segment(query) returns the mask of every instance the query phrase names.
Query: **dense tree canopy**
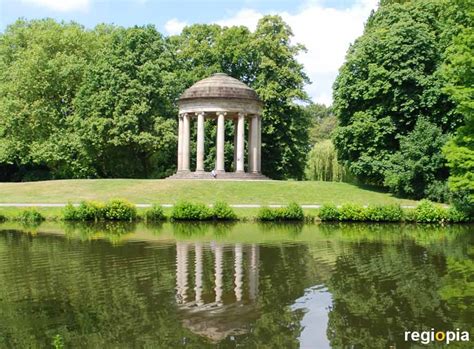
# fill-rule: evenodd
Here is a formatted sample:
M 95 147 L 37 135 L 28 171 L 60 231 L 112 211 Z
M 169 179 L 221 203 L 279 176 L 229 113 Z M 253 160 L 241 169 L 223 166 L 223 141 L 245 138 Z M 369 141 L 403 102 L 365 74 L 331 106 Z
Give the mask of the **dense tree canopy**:
M 168 83 L 172 62 L 167 51 L 165 40 L 152 26 L 142 28 L 118 29 L 112 34 L 111 43 L 100 52 L 97 61 L 87 69 L 84 80 L 74 104 L 75 113 L 71 121 L 71 128 L 78 137 L 88 159 L 93 161 L 89 164 L 91 175 L 103 177 L 141 177 L 159 176 L 165 173 L 165 169 L 158 167 L 166 163 L 172 163 L 175 157 L 176 143 L 175 131 L 176 126 L 174 110 L 171 96 L 176 95 L 172 84 Z
M 456 2 L 470 14 L 469 21 L 454 40 L 452 45 L 448 48 L 446 61 L 444 67 L 444 74 L 448 82 L 446 90 L 458 104 L 457 110 L 464 116 L 464 123 L 458 130 L 453 140 L 446 145 L 444 152 L 448 161 L 451 173 L 449 183 L 457 198 L 461 199 L 462 205 L 471 215 L 474 215 L 474 5 L 471 1 L 459 0 Z
M 142 177 L 155 178 L 169 175 L 175 170 L 177 138 L 177 99 L 183 91 L 197 81 L 217 72 L 224 72 L 246 83 L 255 89 L 265 103 L 262 142 L 263 172 L 278 178 L 302 178 L 308 145 L 308 128 L 311 121 L 297 102 L 309 99 L 302 88 L 309 81 L 295 57 L 304 47 L 291 44 L 292 31 L 279 16 L 266 16 L 261 19 L 254 33 L 243 27 L 223 27 L 216 25 L 195 25 L 185 28 L 180 35 L 165 38 L 152 26 L 125 28 L 101 25 L 89 31 L 74 23 L 58 23 L 53 20 L 20 20 L 8 27 L 0 37 L 0 171 L 2 180 L 23 180 L 42 178 L 125 177 Z M 212 167 L 215 151 L 215 125 L 208 121 L 207 130 L 207 167 Z M 231 165 L 233 154 L 232 148 L 233 132 L 230 122 L 227 126 L 226 149 L 227 168 Z
M 94 58 L 100 47 L 104 44 L 105 28 L 100 27 L 94 32 L 85 31 L 84 28 L 74 23 L 60 24 L 52 20 L 26 21 L 20 20 L 7 28 L 4 34 L 0 36 L 0 166 L 14 165 L 19 169 L 49 170 L 60 175 L 71 175 L 66 167 L 64 155 L 58 147 L 64 140 L 67 120 L 74 112 L 72 104 L 83 78 L 86 67 Z
M 418 120 L 422 118 L 440 129 L 443 135 L 452 133 L 463 123 L 463 117 L 456 109 L 456 104 L 444 90 L 445 83 L 441 71 L 446 49 L 459 29 L 459 25 L 467 21 L 466 11 L 451 2 L 439 0 L 417 1 L 386 1 L 368 20 L 364 33 L 351 47 L 334 86 L 334 110 L 340 123 L 334 138 L 335 144 L 341 159 L 349 166 L 351 172 L 363 182 L 380 185 L 387 184 L 400 194 L 417 197 L 429 195 L 429 186 L 432 181 L 446 181 L 445 161 L 426 160 L 440 167 L 429 170 L 432 175 L 416 178 L 416 185 L 423 189 L 422 194 L 415 188 L 401 189 L 401 182 L 410 177 L 415 178 L 420 162 L 414 161 L 410 164 L 400 162 L 404 155 L 400 147 L 403 139 L 407 142 L 417 140 L 416 135 L 408 136 L 414 129 Z M 438 156 L 444 143 L 436 142 L 437 148 L 422 156 Z M 405 174 L 410 173 L 405 179 L 396 178 L 396 166 L 403 166 Z M 433 199 L 444 199 L 438 196 Z

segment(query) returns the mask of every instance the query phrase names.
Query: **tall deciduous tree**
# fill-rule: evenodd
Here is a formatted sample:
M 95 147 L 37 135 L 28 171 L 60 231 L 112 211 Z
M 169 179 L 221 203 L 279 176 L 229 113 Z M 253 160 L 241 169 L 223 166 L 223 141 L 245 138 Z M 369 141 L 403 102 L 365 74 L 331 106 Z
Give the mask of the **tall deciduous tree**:
M 74 167 L 74 159 L 64 148 L 67 120 L 73 113 L 72 102 L 82 81 L 85 68 L 105 41 L 106 28 L 96 31 L 87 31 L 80 25 L 73 23 L 58 23 L 50 19 L 28 21 L 20 20 L 8 27 L 0 37 L 0 166 L 11 165 L 17 170 L 24 168 L 31 170 L 44 168 L 54 177 L 74 176 L 73 172 L 80 169 Z
M 396 159 L 391 156 L 400 151 L 400 138 L 412 132 L 419 118 L 424 118 L 441 129 L 443 133 L 452 133 L 462 122 L 462 116 L 455 111 L 455 104 L 443 89 L 444 83 L 440 70 L 445 50 L 456 31 L 453 22 L 462 22 L 466 20 L 466 13 L 451 7 L 449 2 L 436 0 L 425 0 L 411 2 L 387 1 L 369 18 L 364 33 L 351 47 L 334 86 L 334 110 L 340 121 L 334 140 L 340 156 L 349 166 L 351 172 L 364 182 L 383 185 L 388 170 Z M 434 173 L 444 173 L 440 167 Z M 429 183 L 417 183 L 425 188 Z M 433 154 L 442 151 L 439 147 Z M 442 176 L 434 180 L 445 180 Z
M 310 81 L 303 71 L 303 67 L 294 57 L 305 48 L 302 45 L 291 45 L 292 32 L 289 26 L 278 16 L 266 16 L 261 19 L 254 34 L 254 40 L 253 47 L 258 56 L 255 82 L 253 86 L 266 105 L 263 116 L 262 151 L 262 169 L 264 173 L 270 174 L 277 178 L 302 178 L 304 170 L 306 155 L 309 151 L 308 130 L 311 124 L 311 120 L 300 105 L 296 104 L 297 101 L 307 101 L 308 97 L 303 89 L 305 83 Z
M 447 59 L 444 66 L 444 74 L 448 82 L 446 90 L 458 104 L 458 111 L 464 116 L 464 124 L 458 129 L 456 134 L 452 141 L 448 143 L 444 149 L 444 153 L 448 161 L 451 173 L 449 180 L 450 189 L 455 192 L 456 196 L 460 201 L 461 208 L 467 211 L 470 215 L 474 215 L 474 28 L 474 5 L 471 1 L 461 0 L 457 0 L 456 3 L 470 14 L 470 20 L 448 49 L 447 54 Z
M 161 176 L 173 170 L 171 164 L 174 159 L 176 141 L 175 132 L 176 127 L 173 98 L 176 92 L 168 79 L 172 62 L 164 38 L 151 26 L 126 29 L 117 29 L 112 35 L 111 43 L 101 51 L 96 62 L 86 72 L 84 81 L 75 101 L 75 114 L 71 124 L 81 144 L 85 148 L 88 158 L 93 161 L 90 165 L 93 174 L 102 177 L 150 177 Z

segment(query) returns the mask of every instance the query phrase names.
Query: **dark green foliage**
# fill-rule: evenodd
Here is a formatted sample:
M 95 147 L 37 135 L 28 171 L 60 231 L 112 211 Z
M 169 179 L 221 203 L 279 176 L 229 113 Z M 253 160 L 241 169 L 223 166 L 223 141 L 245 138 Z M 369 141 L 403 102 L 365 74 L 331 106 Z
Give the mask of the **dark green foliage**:
M 323 104 L 312 103 L 304 107 L 304 111 L 308 116 L 311 121 L 312 125 L 309 133 L 310 139 L 310 143 L 313 144 L 324 140 L 331 139 L 331 135 L 333 131 L 337 125 L 337 119 L 333 113 L 331 107 L 327 107 Z
M 459 30 L 458 26 L 466 22 L 467 14 L 450 1 L 391 1 L 380 7 L 368 20 L 364 33 L 351 47 L 334 86 L 334 112 L 339 120 L 339 127 L 335 130 L 334 140 L 340 159 L 346 162 L 351 172 L 362 182 L 380 185 L 386 184 L 395 192 L 405 196 L 420 197 L 428 195 L 439 200 L 446 200 L 442 185 L 435 184 L 436 188 L 429 187 L 433 181 L 445 181 L 447 176 L 440 150 L 447 139 L 445 135 L 454 131 L 462 122 L 462 116 L 455 109 L 456 105 L 443 89 L 444 83 L 440 68 L 442 64 L 446 48 Z M 417 121 L 422 120 L 428 126 L 426 139 L 422 142 L 421 125 L 414 131 Z
M 454 138 L 444 147 L 444 153 L 447 159 L 450 170 L 449 186 L 453 192 L 454 204 L 468 216 L 474 217 L 474 107 L 473 103 L 474 97 L 473 87 L 474 83 L 474 2 L 466 0 L 457 0 L 454 2 L 469 13 L 469 22 L 463 26 L 461 31 L 447 51 L 447 58 L 443 67 L 443 72 L 447 82 L 446 91 L 457 103 L 457 110 L 464 116 L 464 124 L 458 129 Z
M 7 217 L 0 213 L 0 223 L 6 221 L 7 219 Z
M 233 209 L 226 203 L 224 202 L 217 202 L 213 205 L 212 209 L 212 212 L 214 219 L 219 220 L 236 220 L 237 216 Z
M 40 212 L 35 209 L 28 209 L 21 212 L 17 219 L 23 223 L 30 224 L 39 223 L 45 220 L 45 218 Z
M 166 219 L 162 206 L 157 204 L 154 204 L 151 208 L 146 211 L 144 217 L 146 222 L 155 222 L 162 221 Z
M 137 210 L 135 205 L 125 200 L 119 199 L 115 199 L 107 202 L 103 208 L 103 216 L 105 220 L 116 221 L 132 221 L 136 219 L 137 215 Z
M 74 101 L 75 112 L 70 121 L 71 129 L 75 130 L 78 139 L 84 151 L 83 162 L 89 162 L 90 175 L 102 177 L 162 177 L 172 172 L 173 168 L 171 162 L 175 160 L 175 148 L 176 116 L 172 96 L 176 92 L 172 83 L 168 81 L 171 67 L 170 59 L 164 37 L 152 26 L 125 29 L 117 28 L 110 34 L 110 44 L 100 51 L 94 64 L 89 66 L 84 75 L 84 80 Z
M 339 220 L 339 211 L 336 205 L 330 204 L 324 204 L 319 210 L 319 218 L 323 221 L 335 221 Z
M 464 213 L 468 217 L 474 219 L 474 200 L 472 196 L 472 192 L 468 190 L 464 190 L 454 190 L 451 197 L 452 203 L 456 209 Z
M 196 220 L 194 221 L 210 220 L 213 218 L 213 214 L 212 209 L 204 204 L 200 203 L 192 203 L 184 201 L 180 201 L 174 205 L 170 217 L 173 220 Z
M 442 133 L 442 129 L 424 118 L 419 118 L 414 129 L 414 130 L 405 136 L 399 136 L 400 150 L 389 157 L 389 164 L 385 173 L 385 179 L 384 184 L 389 187 L 391 192 L 399 196 L 410 197 L 417 199 L 426 198 L 437 201 L 448 201 L 448 190 L 447 186 L 448 170 L 446 166 L 446 161 L 441 151 L 447 140 L 447 135 Z
M 368 221 L 379 222 L 398 222 L 403 221 L 404 213 L 400 205 L 381 205 L 377 206 L 368 206 L 366 210 L 366 216 Z
M 257 219 L 261 221 L 303 221 L 305 217 L 302 208 L 296 203 L 291 203 L 287 206 L 282 208 L 276 208 L 262 207 L 259 211 L 257 215 Z

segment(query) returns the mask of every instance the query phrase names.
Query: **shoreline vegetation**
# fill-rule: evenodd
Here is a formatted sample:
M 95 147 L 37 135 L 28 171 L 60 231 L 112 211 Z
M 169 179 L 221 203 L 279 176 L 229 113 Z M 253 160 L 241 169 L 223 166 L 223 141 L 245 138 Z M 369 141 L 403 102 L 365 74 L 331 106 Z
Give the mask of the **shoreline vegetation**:
M 44 221 L 87 222 L 99 223 L 104 222 L 138 222 L 153 223 L 167 221 L 177 222 L 182 221 L 196 222 L 201 221 L 213 222 L 228 221 L 285 222 L 303 222 L 307 223 L 322 222 L 381 222 L 404 223 L 436 223 L 440 224 L 459 223 L 470 223 L 472 219 L 453 207 L 445 207 L 423 199 L 415 208 L 403 208 L 398 204 L 376 205 L 363 205 L 355 203 L 346 203 L 338 206 L 334 204 L 326 204 L 317 209 L 303 209 L 298 203 L 290 202 L 287 206 L 276 208 L 266 206 L 244 210 L 232 208 L 229 204 L 223 201 L 218 201 L 211 205 L 183 200 L 170 207 L 164 207 L 157 203 L 153 204 L 151 208 L 137 208 L 135 204 L 123 199 L 113 199 L 106 202 L 92 201 L 83 201 L 78 205 L 68 204 L 64 207 L 22 208 L 0 208 L 0 222 L 15 221 L 27 224 L 39 224 Z

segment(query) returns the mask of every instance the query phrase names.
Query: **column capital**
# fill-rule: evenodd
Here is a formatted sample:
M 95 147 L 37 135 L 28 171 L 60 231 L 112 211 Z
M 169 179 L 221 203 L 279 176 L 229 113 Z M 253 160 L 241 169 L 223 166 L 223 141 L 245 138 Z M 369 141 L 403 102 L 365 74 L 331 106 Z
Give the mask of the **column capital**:
M 197 116 L 201 115 L 205 116 L 206 114 L 206 112 L 195 112 L 196 117 Z
M 226 116 L 227 114 L 227 112 L 220 111 L 215 113 L 218 115 L 222 115 Z

